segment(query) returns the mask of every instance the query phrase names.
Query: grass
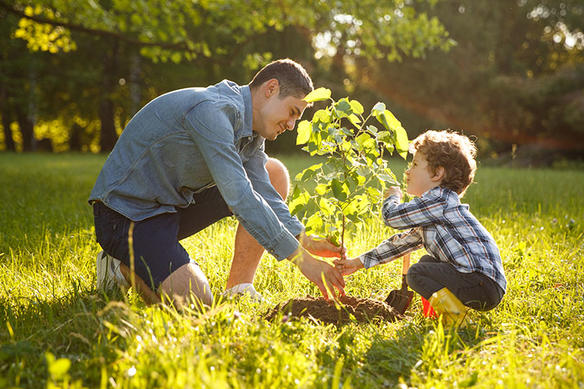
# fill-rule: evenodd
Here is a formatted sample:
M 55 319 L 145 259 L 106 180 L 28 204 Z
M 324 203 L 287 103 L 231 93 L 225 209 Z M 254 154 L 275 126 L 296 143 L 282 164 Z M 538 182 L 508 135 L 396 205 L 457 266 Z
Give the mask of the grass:
M 274 304 L 299 296 L 320 294 L 293 266 L 266 255 L 260 264 L 254 285 L 269 301 L 257 305 L 246 300 L 220 304 L 202 314 L 192 311 L 180 313 L 164 306 L 146 307 L 135 295 L 103 294 L 96 291 L 94 260 L 99 248 L 94 239 L 91 210 L 85 200 L 106 157 L 98 155 L 4 154 L 0 156 L 0 387 L 154 387 L 158 388 L 285 387 L 347 388 L 352 387 L 419 387 L 424 388 L 479 387 L 498 388 L 521 387 L 584 388 L 584 210 L 584 172 L 575 170 L 522 170 L 488 167 L 479 168 L 476 182 L 464 198 L 498 243 L 503 257 L 509 290 L 500 306 L 487 313 L 472 312 L 473 325 L 457 332 L 422 318 L 417 297 L 405 320 L 395 323 L 354 323 L 340 328 L 320 325 L 309 320 L 268 324 L 261 315 Z M 201 263 L 216 295 L 223 290 L 229 269 L 236 222 L 229 218 L 182 242 L 189 253 Z M 398 261 L 347 277 L 347 294 L 380 298 L 400 283 Z M 349 252 L 353 256 L 384 240 L 391 232 L 380 223 L 365 227 L 349 239 Z M 293 174 L 312 161 L 300 157 L 284 158 Z M 414 261 L 422 255 L 421 251 L 413 256 Z

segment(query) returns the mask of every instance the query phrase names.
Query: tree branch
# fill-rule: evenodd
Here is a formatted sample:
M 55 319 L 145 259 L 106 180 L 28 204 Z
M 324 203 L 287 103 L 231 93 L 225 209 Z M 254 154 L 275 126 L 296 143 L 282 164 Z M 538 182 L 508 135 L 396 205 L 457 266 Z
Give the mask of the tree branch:
M 193 50 L 189 50 L 185 42 L 172 43 L 164 42 L 153 42 L 143 41 L 119 32 L 110 31 L 98 29 L 89 28 L 82 25 L 63 21 L 49 19 L 45 17 L 37 15 L 30 16 L 26 15 L 24 11 L 15 8 L 4 1 L 0 0 L 0 8 L 14 15 L 31 20 L 37 23 L 63 27 L 72 30 L 94 35 L 118 39 L 130 44 L 145 47 L 162 47 L 160 48 L 179 50 L 189 52 L 193 52 Z

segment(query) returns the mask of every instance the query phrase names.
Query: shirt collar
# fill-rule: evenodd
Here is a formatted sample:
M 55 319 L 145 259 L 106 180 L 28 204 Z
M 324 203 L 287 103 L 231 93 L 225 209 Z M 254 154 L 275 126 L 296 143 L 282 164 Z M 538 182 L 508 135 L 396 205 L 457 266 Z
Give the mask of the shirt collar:
M 240 138 L 254 136 L 252 128 L 252 114 L 253 116 L 251 91 L 249 85 L 245 85 L 240 87 L 243 98 L 245 110 L 243 120 L 243 127 L 241 133 Z

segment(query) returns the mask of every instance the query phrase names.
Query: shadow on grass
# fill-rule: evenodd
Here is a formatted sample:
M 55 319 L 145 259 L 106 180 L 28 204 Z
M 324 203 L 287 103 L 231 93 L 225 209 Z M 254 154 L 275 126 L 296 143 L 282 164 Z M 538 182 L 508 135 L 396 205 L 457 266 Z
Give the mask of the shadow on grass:
M 485 339 L 484 331 L 479 331 L 473 326 L 464 329 L 444 328 L 438 325 L 436 321 L 425 320 L 420 323 L 408 322 L 396 332 L 395 336 L 388 338 L 380 333 L 376 334 L 372 340 L 371 345 L 363 357 L 361 371 L 353 370 L 352 375 L 357 379 L 351 380 L 356 384 L 360 376 L 365 376 L 381 387 L 394 387 L 403 382 L 408 383 L 414 373 L 419 376 L 431 376 L 442 358 L 455 359 Z
M 85 385 L 98 386 L 100 382 L 101 366 L 106 362 L 115 361 L 121 351 L 127 348 L 126 339 L 131 330 L 128 318 L 131 313 L 120 292 L 112 292 L 106 295 L 92 290 L 81 290 L 75 283 L 69 294 L 58 298 L 43 300 L 39 298 L 25 299 L 15 297 L 0 300 L 0 324 L 3 328 L 0 332 L 0 378 L 0 386 L 38 387 L 46 385 L 48 374 L 45 354 L 49 352 L 60 358 L 68 358 L 72 364 L 70 375 L 73 380 L 81 379 Z

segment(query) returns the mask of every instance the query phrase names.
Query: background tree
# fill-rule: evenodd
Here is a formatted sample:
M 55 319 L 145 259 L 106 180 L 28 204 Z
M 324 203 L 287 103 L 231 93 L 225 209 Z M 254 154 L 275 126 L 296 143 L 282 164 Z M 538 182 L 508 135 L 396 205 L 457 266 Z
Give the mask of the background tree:
M 365 85 L 377 94 L 376 98 L 384 97 L 403 121 L 410 134 L 414 135 L 428 128 L 453 128 L 480 135 L 481 149 L 495 153 L 510 150 L 513 143 L 543 150 L 538 155 L 549 155 L 548 149 L 561 149 L 564 156 L 569 150 L 575 155 L 582 155 L 584 148 L 584 3 L 580 1 L 539 1 L 535 0 L 478 2 L 469 0 L 438 2 L 433 12 L 444 24 L 457 44 L 450 52 L 430 51 L 422 58 L 404 57 L 402 62 L 376 61 L 359 61 L 351 75 L 357 84 Z
M 93 107 L 99 107 L 101 149 L 107 151 L 113 144 L 112 134 L 121 130 L 127 109 L 115 97 L 131 88 L 119 84 L 121 80 L 132 80 L 131 86 L 136 86 L 139 72 L 147 90 L 140 94 L 143 101 L 166 90 L 169 85 L 206 85 L 227 77 L 243 83 L 270 58 L 289 56 L 308 63 L 309 67 L 318 68 L 313 47 L 323 47 L 323 52 L 342 43 L 351 54 L 377 58 L 398 59 L 400 54 L 419 55 L 429 48 L 448 47 L 447 33 L 437 19 L 416 11 L 411 1 L 378 2 L 374 0 L 327 2 L 281 0 L 276 2 L 223 0 L 207 2 L 149 0 L 75 1 L 56 0 L 46 1 L 15 1 L 10 3 L 0 0 L 0 6 L 5 16 L 12 15 L 20 18 L 18 27 L 11 36 L 25 40 L 31 50 L 59 51 L 75 43 L 78 53 L 84 52 L 81 46 L 95 39 L 88 49 L 100 54 L 102 61 L 95 61 L 94 56 L 74 59 L 91 69 L 101 68 L 101 81 L 76 86 L 89 91 L 97 86 L 101 94 L 93 99 Z M 185 70 L 185 65 L 190 71 L 178 74 L 176 70 Z

